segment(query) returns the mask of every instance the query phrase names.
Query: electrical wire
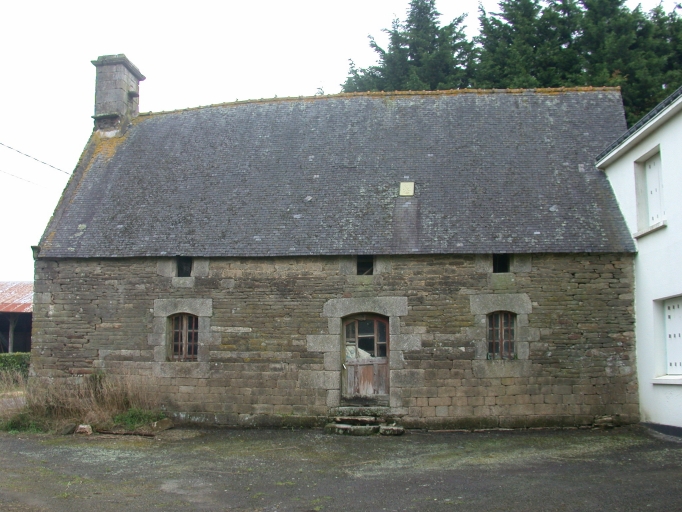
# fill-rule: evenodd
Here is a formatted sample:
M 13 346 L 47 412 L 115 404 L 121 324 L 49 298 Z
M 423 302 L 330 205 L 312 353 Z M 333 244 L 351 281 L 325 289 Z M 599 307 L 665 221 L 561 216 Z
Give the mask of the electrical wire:
M 71 174 L 54 166 L 38 159 L 32 156 L 22 152 L 5 144 L 1 142 L 0 141 L 0 145 L 12 150 L 22 155 L 32 159 L 51 168 L 68 175 L 70 175 Z M 5 173 L 8 174 L 10 173 Z
M 45 188 L 44 186 L 26 179 L 8 172 L 4 171 L 0 169 L 0 173 L 2 173 L 13 177 L 20 180 L 33 184 L 40 187 Z

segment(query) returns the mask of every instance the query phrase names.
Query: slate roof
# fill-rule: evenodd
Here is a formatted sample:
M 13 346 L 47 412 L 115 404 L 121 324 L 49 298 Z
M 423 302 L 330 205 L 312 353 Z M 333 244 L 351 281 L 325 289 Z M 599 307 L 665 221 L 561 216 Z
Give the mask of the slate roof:
M 124 136 L 107 139 L 96 131 L 89 142 L 40 243 L 40 257 L 247 256 L 446 253 L 631 252 L 635 248 L 606 177 L 594 167 L 595 155 L 627 129 L 619 89 L 456 91 L 419 93 L 371 93 L 235 103 L 138 116 Z M 400 181 L 415 181 L 414 197 L 398 197 Z

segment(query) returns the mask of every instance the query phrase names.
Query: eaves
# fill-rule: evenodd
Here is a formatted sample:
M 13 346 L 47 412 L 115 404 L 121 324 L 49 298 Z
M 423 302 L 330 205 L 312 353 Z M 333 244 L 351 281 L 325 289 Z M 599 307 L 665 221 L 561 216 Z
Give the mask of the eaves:
M 682 108 L 682 86 L 657 106 L 601 153 L 596 159 L 596 167 L 603 170 L 614 162 L 632 148 L 662 126 L 677 114 Z

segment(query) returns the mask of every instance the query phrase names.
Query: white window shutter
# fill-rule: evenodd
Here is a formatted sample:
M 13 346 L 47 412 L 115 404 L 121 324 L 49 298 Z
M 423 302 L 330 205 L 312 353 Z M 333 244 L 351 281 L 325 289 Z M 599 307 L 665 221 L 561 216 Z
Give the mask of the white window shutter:
M 647 194 L 648 224 L 652 225 L 662 221 L 664 218 L 664 214 L 662 206 L 661 175 L 661 161 L 660 154 L 658 154 L 646 161 L 644 165 L 645 169 Z
M 682 374 L 682 297 L 678 297 L 664 302 L 666 346 L 667 350 L 667 374 Z

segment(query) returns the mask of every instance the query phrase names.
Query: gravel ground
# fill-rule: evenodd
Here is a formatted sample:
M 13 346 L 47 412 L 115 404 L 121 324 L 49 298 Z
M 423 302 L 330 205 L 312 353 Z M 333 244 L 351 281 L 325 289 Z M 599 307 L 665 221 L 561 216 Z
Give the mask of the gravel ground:
M 551 430 L 430 433 L 415 431 L 400 437 L 354 437 L 327 435 L 318 430 L 228 430 L 172 429 L 152 438 L 107 435 L 71 436 L 0 434 L 0 511 L 188 511 L 458 511 L 591 511 L 682 510 L 682 442 L 654 435 L 639 427 L 606 430 Z

